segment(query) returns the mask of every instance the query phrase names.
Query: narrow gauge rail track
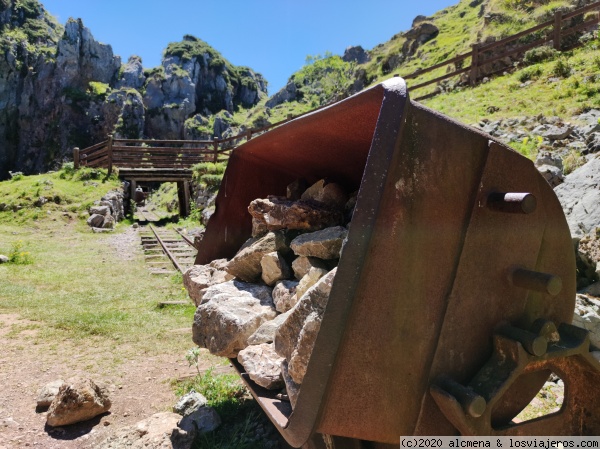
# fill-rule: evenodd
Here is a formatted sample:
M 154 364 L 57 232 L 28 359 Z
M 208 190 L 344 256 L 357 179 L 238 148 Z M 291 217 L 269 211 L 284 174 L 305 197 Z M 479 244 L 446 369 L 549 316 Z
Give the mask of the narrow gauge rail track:
M 140 232 L 141 240 L 147 264 L 151 273 L 159 275 L 164 274 L 174 274 L 178 271 L 183 273 L 194 264 L 197 251 L 190 240 L 177 231 L 159 228 L 151 224 L 142 227 Z

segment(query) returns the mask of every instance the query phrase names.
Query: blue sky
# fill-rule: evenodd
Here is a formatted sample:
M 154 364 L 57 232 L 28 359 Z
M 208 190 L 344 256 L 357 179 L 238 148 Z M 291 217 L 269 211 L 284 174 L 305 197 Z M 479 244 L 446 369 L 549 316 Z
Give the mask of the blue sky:
M 413 18 L 419 14 L 429 15 L 450 5 L 457 4 L 459 0 L 428 0 L 424 1 L 388 0 L 345 1 L 309 0 L 300 1 L 284 0 L 101 0 L 40 0 L 46 9 L 64 24 L 69 17 L 81 18 L 97 40 L 111 45 L 115 54 L 120 55 L 125 62 L 130 55 L 136 54 L 142 57 L 144 68 L 159 66 L 162 52 L 169 42 L 180 41 L 185 34 L 191 34 L 207 42 L 235 65 L 245 65 L 263 74 L 269 83 L 270 96 L 284 86 L 289 76 L 304 65 L 306 56 L 330 52 L 341 55 L 347 46 L 361 45 L 367 50 L 390 39 L 394 34 L 409 29 Z

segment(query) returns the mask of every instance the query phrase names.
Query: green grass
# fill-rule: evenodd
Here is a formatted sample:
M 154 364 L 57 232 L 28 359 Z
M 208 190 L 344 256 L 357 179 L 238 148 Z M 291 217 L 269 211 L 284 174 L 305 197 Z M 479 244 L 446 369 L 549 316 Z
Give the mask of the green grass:
M 123 343 L 154 352 L 176 347 L 189 339 L 166 338 L 168 330 L 188 326 L 194 315 L 194 306 L 159 308 L 158 302 L 188 299 L 181 285 L 181 277 L 172 280 L 150 275 L 141 256 L 128 261 L 120 258 L 110 242 L 114 234 L 93 234 L 85 222 L 88 207 L 110 190 L 115 189 L 120 183 L 114 178 L 106 178 L 105 172 L 92 170 L 74 170 L 67 164 L 60 172 L 33 176 L 17 176 L 12 180 L 0 182 L 0 202 L 10 206 L 0 213 L 0 254 L 8 255 L 13 263 L 0 265 L 0 278 L 9 281 L 0 283 L 0 313 L 18 313 L 24 318 L 43 324 L 45 338 L 70 339 L 100 338 L 104 342 Z M 39 207 L 32 205 L 41 195 L 51 199 Z M 118 225 L 116 233 L 125 231 L 130 223 L 124 222 Z M 17 205 L 23 208 L 13 212 L 12 205 Z
M 72 218 L 85 213 L 92 204 L 110 191 L 119 187 L 120 183 L 115 176 L 107 177 L 104 169 L 81 169 L 76 171 L 72 169 L 72 164 L 66 164 L 60 171 L 39 175 L 26 176 L 20 175 L 14 176 L 10 181 L 0 182 L 0 210 L 0 224 L 5 223 L 17 224 L 51 218 L 61 220 L 67 218 L 65 214 L 70 214 Z M 48 201 L 41 205 L 40 197 Z
M 201 435 L 197 438 L 194 445 L 194 449 L 260 449 L 266 446 L 261 441 L 257 441 L 253 434 L 257 422 L 265 423 L 267 420 L 256 403 L 251 397 L 236 374 L 215 374 L 212 369 L 194 378 L 172 383 L 176 393 L 179 397 L 193 390 L 200 393 L 206 397 L 208 406 L 213 407 L 222 419 L 222 425 L 215 431 Z
M 562 53 L 558 59 L 543 62 L 518 70 L 511 75 L 495 77 L 489 82 L 478 86 L 441 94 L 424 102 L 427 106 L 467 123 L 473 123 L 485 118 L 492 120 L 518 116 L 536 116 L 540 114 L 547 116 L 557 116 L 569 120 L 572 116 L 593 108 L 600 107 L 600 78 L 597 74 L 600 61 L 600 42 L 594 39 L 584 47 L 571 52 Z M 490 106 L 494 106 L 495 112 L 489 113 Z
M 133 344 L 153 352 L 175 347 L 170 336 L 166 339 L 168 330 L 189 325 L 193 318 L 194 307 L 158 308 L 158 302 L 183 300 L 188 297 L 179 284 L 174 284 L 167 279 L 150 275 L 142 260 L 119 260 L 109 242 L 110 234 L 92 234 L 83 222 L 43 221 L 25 226 L 16 226 L 4 223 L 0 225 L 0 253 L 7 253 L 16 242 L 22 242 L 31 254 L 34 263 L 26 265 L 6 264 L 0 265 L 0 277 L 11 281 L 0 283 L 0 313 L 18 313 L 24 318 L 44 324 L 48 334 L 55 338 L 84 339 L 92 337 L 100 337 L 105 341 Z

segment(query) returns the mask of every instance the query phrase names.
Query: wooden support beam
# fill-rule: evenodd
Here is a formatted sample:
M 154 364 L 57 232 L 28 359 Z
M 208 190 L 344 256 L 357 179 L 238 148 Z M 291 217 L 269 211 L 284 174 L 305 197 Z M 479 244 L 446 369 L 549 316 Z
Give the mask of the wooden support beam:
M 107 145 L 108 163 L 108 175 L 112 175 L 113 157 L 113 136 L 109 134 L 108 139 Z
M 178 193 L 179 209 L 179 214 L 181 218 L 185 218 L 185 217 L 189 216 L 190 210 L 190 195 L 189 182 L 185 181 L 178 181 L 177 184 Z
M 554 24 L 553 42 L 554 48 L 558 51 L 560 51 L 561 47 L 561 39 L 562 17 L 562 12 L 560 11 L 556 11 L 555 13 Z
M 80 165 L 80 157 L 79 159 L 80 150 L 78 147 L 74 147 L 73 150 L 74 168 L 75 169 L 79 169 Z

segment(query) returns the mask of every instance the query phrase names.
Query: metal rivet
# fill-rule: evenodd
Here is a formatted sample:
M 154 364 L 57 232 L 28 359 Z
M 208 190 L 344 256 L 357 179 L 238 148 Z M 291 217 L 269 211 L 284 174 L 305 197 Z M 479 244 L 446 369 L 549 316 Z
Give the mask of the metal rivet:
M 466 387 L 458 383 L 451 379 L 445 378 L 440 381 L 440 387 L 442 388 L 454 397 L 461 405 L 465 413 L 474 418 L 477 418 L 483 415 L 487 406 L 486 400 L 475 392 L 470 387 Z
M 532 355 L 540 357 L 547 353 L 548 343 L 546 338 L 516 327 L 507 326 L 500 330 L 501 334 L 521 343 L 525 350 Z
M 524 268 L 515 268 L 510 275 L 510 279 L 513 285 L 519 287 L 555 296 L 562 290 L 562 281 L 560 277 L 555 275 L 523 269 Z
M 490 209 L 496 210 L 501 212 L 527 214 L 533 213 L 536 209 L 537 205 L 537 200 L 533 194 L 529 193 L 519 193 L 511 192 L 507 193 L 497 192 L 493 192 L 488 197 L 487 204 Z

